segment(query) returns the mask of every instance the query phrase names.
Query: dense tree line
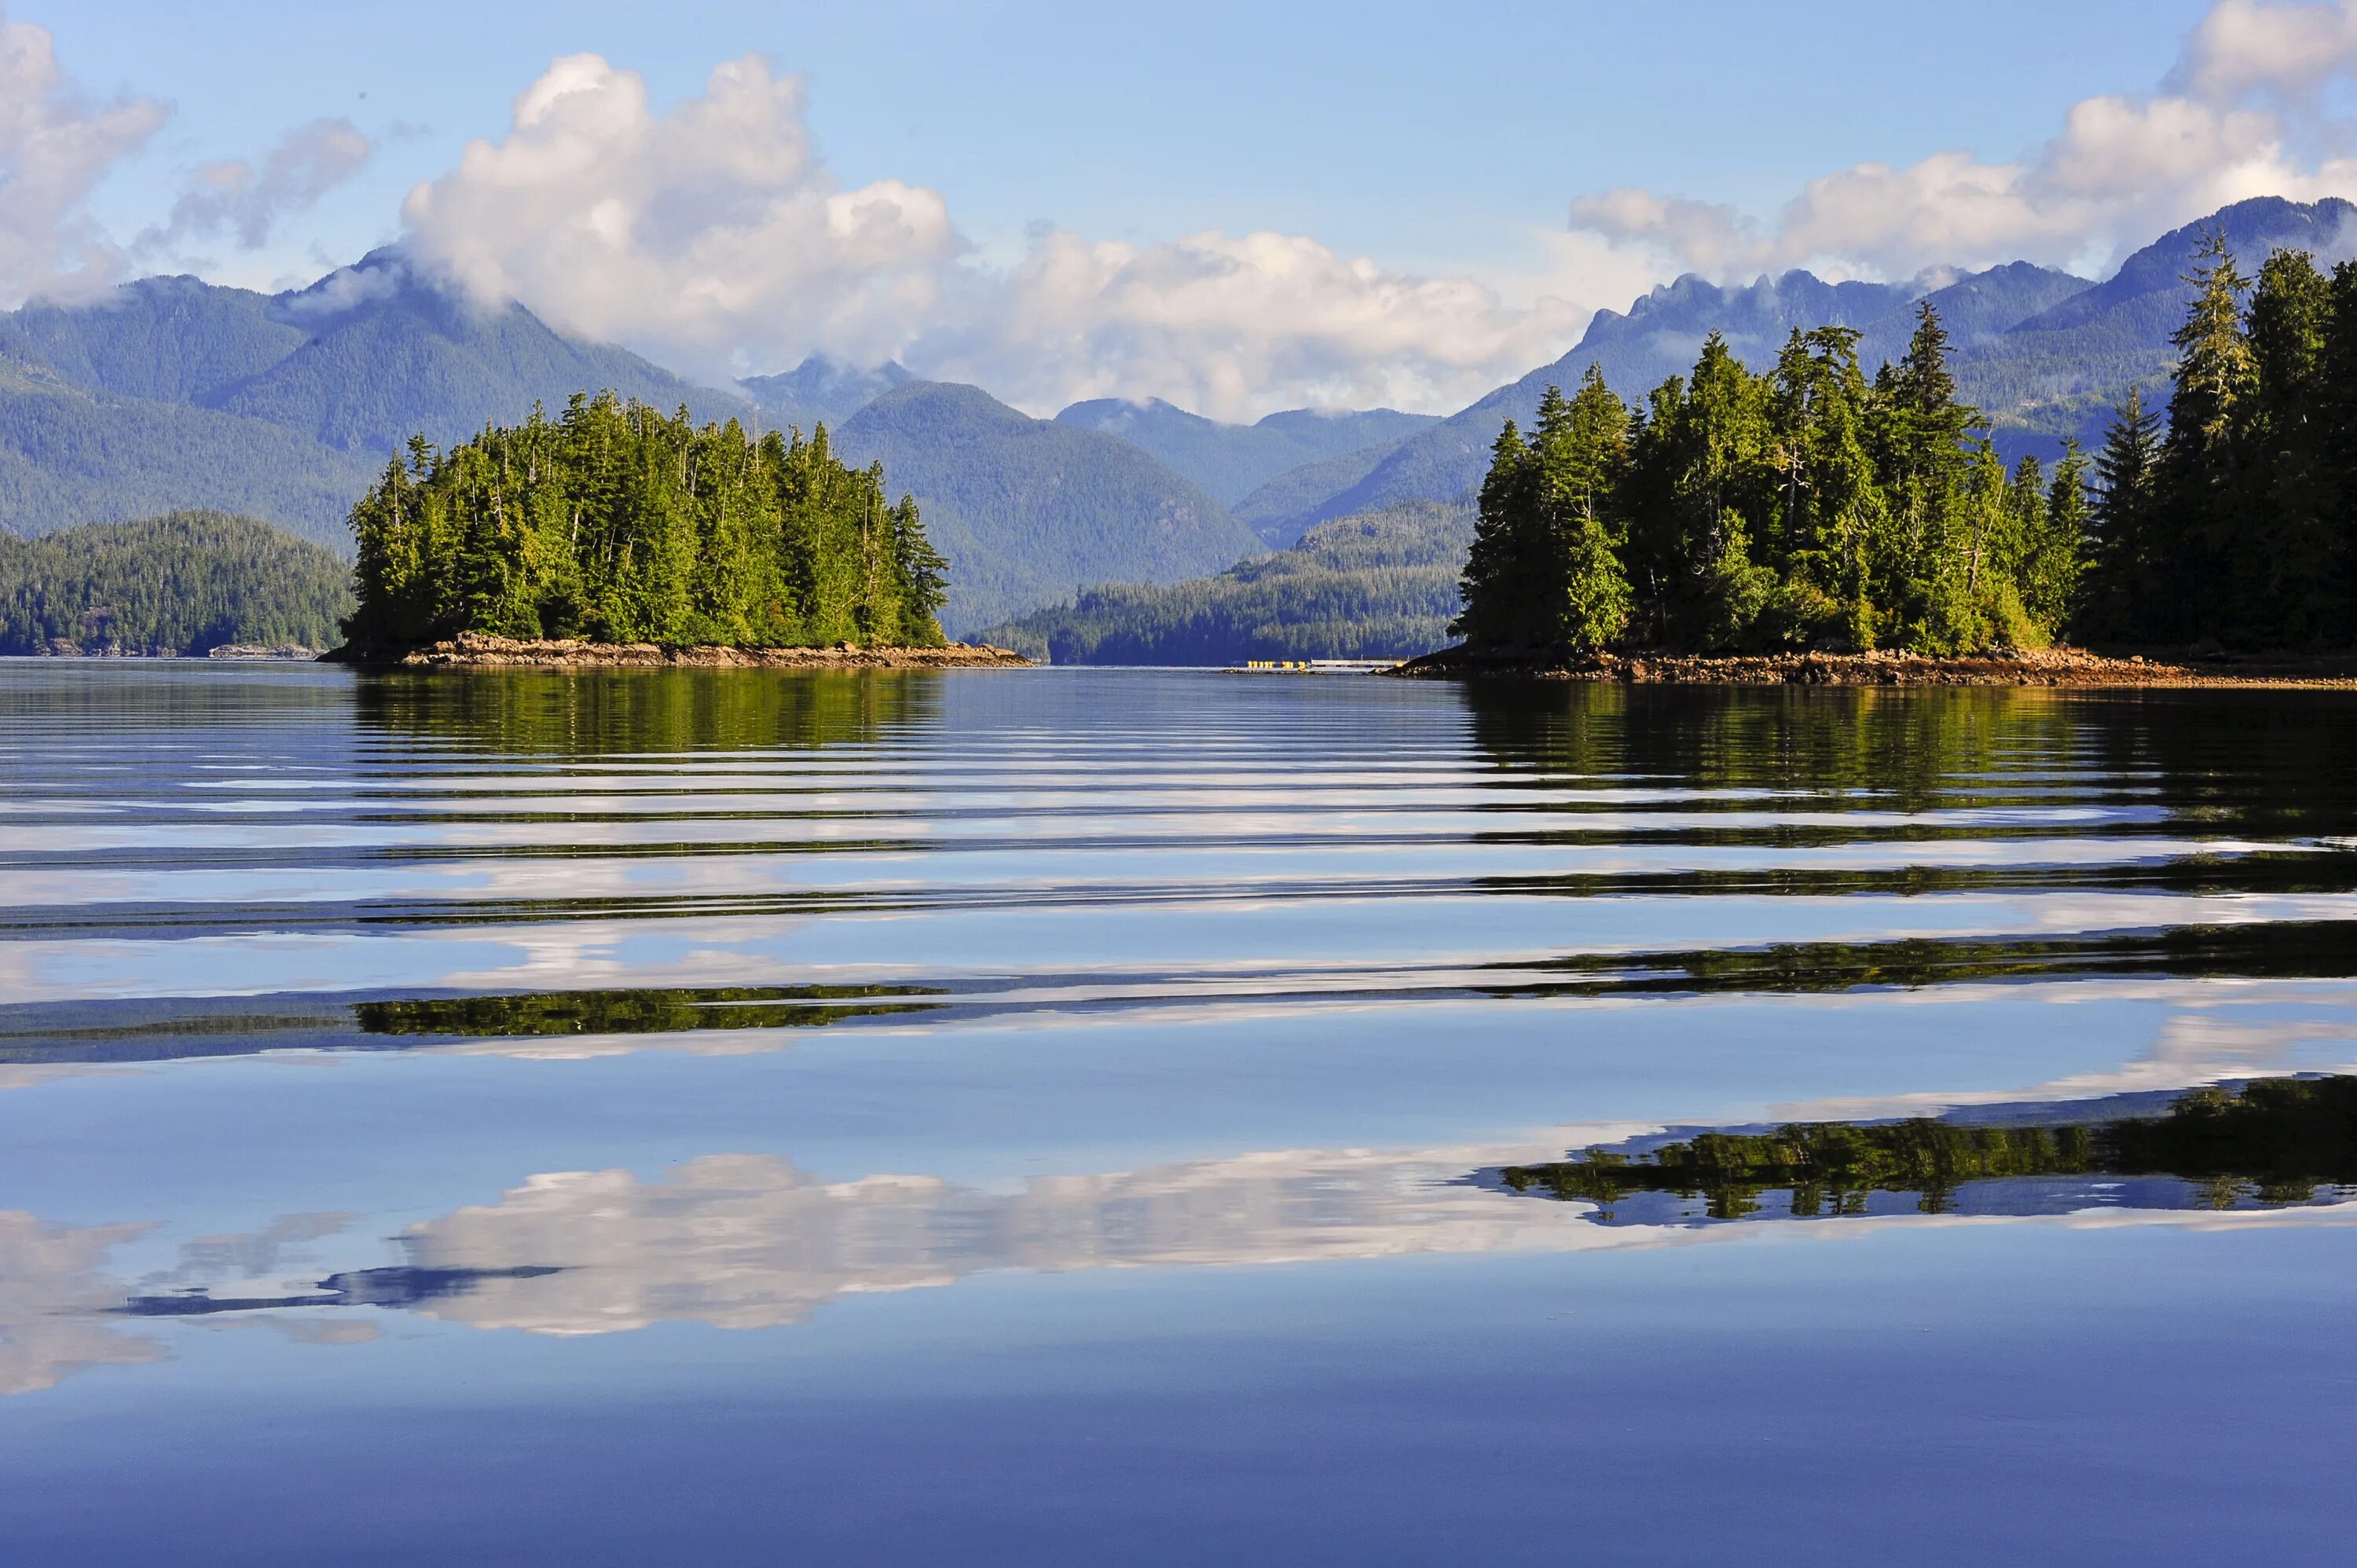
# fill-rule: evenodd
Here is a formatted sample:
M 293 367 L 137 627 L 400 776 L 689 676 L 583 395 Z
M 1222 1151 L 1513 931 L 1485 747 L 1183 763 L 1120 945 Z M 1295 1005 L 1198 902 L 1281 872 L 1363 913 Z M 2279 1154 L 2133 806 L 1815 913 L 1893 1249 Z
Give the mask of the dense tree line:
M 470 631 L 513 637 L 749 646 L 937 643 L 945 572 L 909 497 L 888 503 L 881 466 L 854 470 L 834 457 L 826 433 L 749 435 L 735 422 L 695 425 L 685 408 L 673 416 L 607 394 L 575 397 L 561 417 L 494 427 L 446 452 L 417 439 L 351 511 L 359 607 L 346 630 L 359 647 L 403 645 Z
M 91 524 L 61 530 L 30 541 L 0 535 L 0 655 L 62 652 L 199 655 L 224 644 L 329 646 L 339 618 L 352 607 L 348 569 L 333 553 L 253 519 L 184 510 L 137 522 Z
M 1903 359 L 1867 376 L 1848 328 L 1793 333 L 1771 370 L 1755 374 L 1713 333 L 1689 378 L 1673 378 L 1631 409 L 1593 371 L 1572 397 L 1550 388 L 1529 438 L 1510 423 L 1495 443 L 1463 585 L 1466 610 L 1452 628 L 1478 652 L 1561 655 L 1631 646 L 1709 650 L 1904 648 L 1929 653 L 2044 644 L 2064 635 L 2113 642 L 2319 648 L 2357 642 L 2352 541 L 2357 541 L 2357 263 L 2322 275 L 2305 253 L 2276 252 L 2251 288 L 2217 235 L 2200 256 L 2166 423 L 2130 394 L 2093 463 L 2071 446 L 2050 474 L 2031 456 L 2008 472 L 1950 373 L 1948 334 L 1926 303 Z

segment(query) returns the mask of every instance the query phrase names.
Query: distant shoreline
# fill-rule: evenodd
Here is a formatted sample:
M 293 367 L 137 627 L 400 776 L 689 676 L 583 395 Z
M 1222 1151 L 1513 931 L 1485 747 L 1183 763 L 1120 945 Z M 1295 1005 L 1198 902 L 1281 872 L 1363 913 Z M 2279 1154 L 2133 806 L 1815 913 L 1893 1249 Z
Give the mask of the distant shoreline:
M 1393 678 L 1469 681 L 1519 680 L 1703 686 L 2017 687 L 2093 689 L 2190 689 L 2199 688 L 2357 689 L 2357 655 L 2310 657 L 2111 657 L 2072 649 L 2005 651 L 1958 657 L 1933 657 L 1895 652 L 1852 654 L 1813 652 L 1709 657 L 1641 652 L 1563 660 L 1483 657 L 1456 648 L 1424 655 L 1381 673 Z
M 421 646 L 365 650 L 339 648 L 321 656 L 321 660 L 367 669 L 607 669 L 650 668 L 834 670 L 1032 667 L 1032 661 L 1008 650 L 958 642 L 934 646 L 865 646 L 748 648 L 713 645 L 670 647 L 651 643 L 601 643 L 575 640 L 523 640 L 470 634 Z

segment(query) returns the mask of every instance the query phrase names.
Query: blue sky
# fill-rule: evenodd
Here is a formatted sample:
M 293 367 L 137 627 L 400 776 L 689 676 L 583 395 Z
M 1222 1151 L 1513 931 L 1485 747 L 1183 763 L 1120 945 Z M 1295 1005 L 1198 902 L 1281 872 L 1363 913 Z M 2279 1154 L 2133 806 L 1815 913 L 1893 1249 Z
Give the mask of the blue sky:
M 370 170 L 263 258 L 223 255 L 223 270 L 308 272 L 309 243 L 345 259 L 394 233 L 401 194 L 449 166 L 467 139 L 501 130 L 510 100 L 556 56 L 590 50 L 641 72 L 662 99 L 694 92 L 719 60 L 757 50 L 812 80 L 812 123 L 831 164 L 852 183 L 891 175 L 942 188 L 975 235 L 1011 244 L 1038 218 L 1139 242 L 1209 228 L 1297 230 L 1401 266 L 1483 268 L 1520 256 L 1526 230 L 1558 227 L 1572 196 L 1632 183 L 1767 211 L 1822 170 L 1864 160 L 1904 163 L 1949 146 L 2011 156 L 2050 136 L 2065 106 L 2097 93 L 2149 90 L 2172 61 L 2203 0 L 1998 0 L 1969 8 L 1826 0 L 1643 5 L 1586 3 L 1453 8 L 1365 0 L 1354 5 L 1204 4 L 1153 8 L 1092 4 L 407 4 L 395 7 L 250 1 L 234 8 L 84 0 L 12 10 L 54 31 L 62 61 L 91 90 L 165 96 L 178 110 L 169 133 L 103 192 L 102 210 L 127 229 L 169 204 L 179 165 L 258 149 L 293 122 L 342 114 L 374 134 L 405 123 L 425 134 L 384 146 Z
M 66 91 L 92 114 L 119 100 L 147 116 L 60 223 L 120 252 L 80 276 L 182 268 L 247 286 L 285 286 L 393 240 L 478 292 L 516 296 L 573 330 L 618 338 L 705 375 L 773 370 L 812 349 L 970 375 L 1038 407 L 1074 394 L 1164 395 L 1235 414 L 1296 401 L 1440 405 L 1575 336 L 1588 314 L 1688 268 L 1732 278 L 1792 264 L 1868 276 L 2026 257 L 2096 272 L 2160 228 L 2262 188 L 2310 196 L 2343 182 L 2357 9 L 2344 0 L 1994 0 L 1968 8 L 1837 3 L 1527 5 L 963 4 L 300 5 L 258 0 L 232 7 L 84 0 L 10 10 L 51 40 Z M 339 121 L 353 149 L 316 188 L 136 243 L 206 179 L 254 182 L 270 152 Z M 525 134 L 510 106 L 543 78 L 567 92 L 565 145 L 610 136 L 612 145 L 553 174 L 549 125 Z M 737 87 L 742 132 L 689 134 L 716 67 L 752 53 L 777 75 Z M 16 294 L 63 287 L 64 263 L 0 274 Z M 436 220 L 424 224 L 404 198 L 436 181 Z M 845 245 L 844 229 L 874 220 L 899 236 Z M 479 137 L 500 156 L 467 176 L 462 155 Z M 729 138 L 777 156 L 748 174 Z M 547 77 L 555 60 L 586 54 L 603 65 Z

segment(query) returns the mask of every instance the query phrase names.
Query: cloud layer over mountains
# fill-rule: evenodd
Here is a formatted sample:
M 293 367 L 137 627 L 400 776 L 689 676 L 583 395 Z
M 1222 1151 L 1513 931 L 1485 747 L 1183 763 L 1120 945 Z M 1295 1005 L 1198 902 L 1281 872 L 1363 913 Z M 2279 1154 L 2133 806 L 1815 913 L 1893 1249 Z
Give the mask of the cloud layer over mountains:
M 1114 241 L 1042 225 L 1012 262 L 980 255 L 942 192 L 893 177 L 846 187 L 813 149 L 804 81 L 754 55 L 720 64 L 697 94 L 658 104 L 640 73 L 591 53 L 558 58 L 515 99 L 504 131 L 469 143 L 455 166 L 412 189 L 400 214 L 411 257 L 489 304 L 515 299 L 569 333 L 628 346 L 707 382 L 781 369 L 815 351 L 855 365 L 898 359 L 923 377 L 975 382 L 1037 413 L 1092 397 L 1157 398 L 1230 420 L 1297 405 L 1448 411 L 1571 346 L 1597 306 L 1613 306 L 1684 270 L 1730 281 L 1803 264 L 1827 275 L 1890 278 L 2024 258 L 2099 274 L 2142 239 L 2245 196 L 2357 194 L 2357 160 L 2334 94 L 2357 74 L 2357 0 L 2218 0 L 2152 94 L 2093 96 L 2071 107 L 2050 140 L 2010 161 L 1957 148 L 1900 166 L 1864 162 L 1815 178 L 1770 219 L 1676 194 L 1628 188 L 1578 197 L 1543 270 L 1511 281 L 1410 274 L 1293 233 L 1208 231 L 1160 241 Z M 343 119 L 300 125 L 265 154 L 196 165 L 169 215 L 124 247 L 89 216 L 91 191 L 167 124 L 169 106 L 144 97 L 95 104 L 73 91 L 40 27 L 0 23 L 0 295 L 72 296 L 219 239 L 250 250 L 369 161 L 371 139 Z
M 1469 279 L 1415 277 L 1340 254 L 1298 234 L 1207 232 L 1145 247 L 1044 230 L 1013 267 L 991 268 L 974 257 L 941 193 L 892 179 L 844 189 L 811 148 L 803 82 L 751 56 L 720 65 L 701 94 L 659 111 L 640 76 L 591 54 L 562 58 L 516 100 L 506 135 L 470 144 L 456 170 L 413 191 L 404 209 L 413 253 L 486 299 L 517 298 L 565 330 L 631 345 L 716 381 L 791 364 L 815 349 L 851 364 L 899 359 L 934 379 L 976 381 L 1038 411 L 1093 395 L 1158 396 L 1228 416 L 1275 405 L 1454 404 L 1542 353 L 1566 347 L 1589 313 L 1552 299 L 1519 309 Z

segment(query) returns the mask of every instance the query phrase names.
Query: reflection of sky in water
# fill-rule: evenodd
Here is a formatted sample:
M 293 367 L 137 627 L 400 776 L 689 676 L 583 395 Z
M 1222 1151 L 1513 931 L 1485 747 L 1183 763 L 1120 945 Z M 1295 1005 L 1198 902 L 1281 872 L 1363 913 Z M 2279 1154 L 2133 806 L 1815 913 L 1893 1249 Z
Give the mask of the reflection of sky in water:
M 1394 683 L 1050 671 L 1012 677 L 359 682 L 338 671 L 0 670 L 0 1532 L 21 1561 L 310 1562 L 326 1541 L 354 1561 L 1203 1561 L 1724 1560 L 1730 1541 L 1772 1561 L 1981 1561 L 1991 1518 L 2033 1521 L 2038 1551 L 2095 1562 L 2329 1561 L 2349 1521 L 2336 1455 L 2357 1379 L 2344 1333 L 2355 1206 L 2206 1212 L 2164 1179 L 2029 1178 L 1930 1216 L 1883 1192 L 1861 1217 L 1706 1222 L 1661 1193 L 1595 1209 L 1505 1191 L 1478 1173 L 1665 1130 L 2005 1107 L 2357 1067 L 2352 857 L 2357 736 L 2339 698 L 2061 698 L 2043 693 L 1472 693 Z M 370 1036 L 352 1000 L 856 983 L 933 987 L 921 1010 L 788 1028 Z M 1587 955 L 1674 956 L 1696 993 L 1618 992 Z M 2142 931 L 2135 964 L 2081 973 L 2040 941 Z M 194 1291 L 235 1311 L 124 1315 Z M 1807 942 L 1768 972 L 1712 962 Z

